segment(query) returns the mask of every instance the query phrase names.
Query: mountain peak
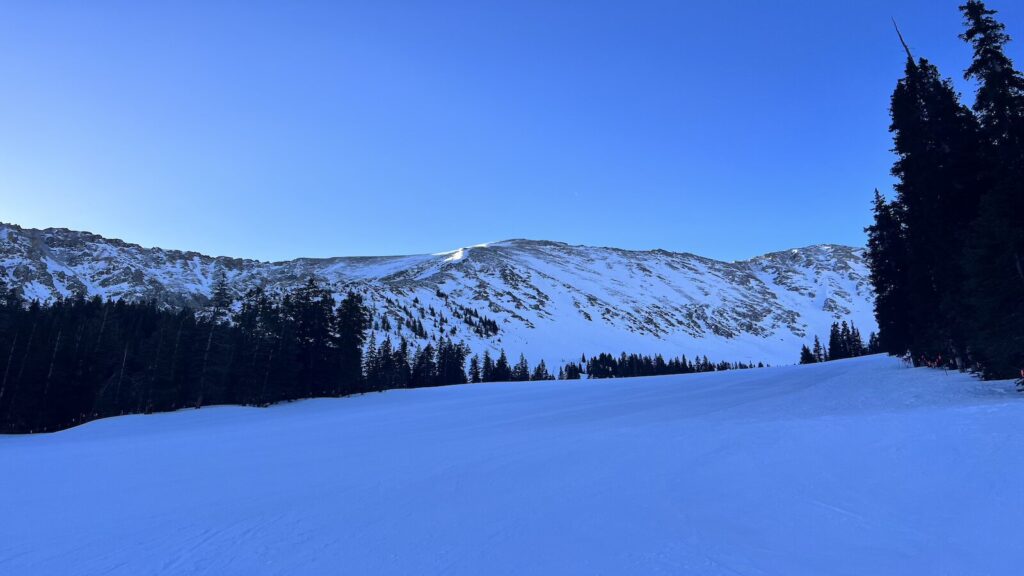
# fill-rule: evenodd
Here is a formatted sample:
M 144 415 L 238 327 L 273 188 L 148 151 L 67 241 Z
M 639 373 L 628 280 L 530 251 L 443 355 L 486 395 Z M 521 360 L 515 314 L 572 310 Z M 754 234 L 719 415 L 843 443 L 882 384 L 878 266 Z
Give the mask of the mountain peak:
M 789 362 L 804 341 L 827 334 L 830 323 L 844 319 L 855 321 L 865 334 L 873 328 L 872 297 L 861 248 L 826 244 L 775 252 L 742 261 L 724 262 L 687 253 L 585 246 L 545 240 L 512 239 L 469 246 L 441 253 L 402 256 L 303 258 L 281 262 L 262 262 L 141 246 L 88 233 L 56 228 L 37 230 L 0 224 L 0 274 L 31 298 L 47 301 L 80 295 L 155 301 L 167 307 L 202 306 L 208 301 L 217 272 L 223 270 L 238 298 L 255 285 L 280 294 L 314 277 L 339 293 L 352 290 L 362 293 L 374 311 L 376 334 L 423 344 L 442 336 L 466 342 L 476 352 L 505 350 L 556 366 L 584 354 L 624 352 L 708 355 L 722 360 Z

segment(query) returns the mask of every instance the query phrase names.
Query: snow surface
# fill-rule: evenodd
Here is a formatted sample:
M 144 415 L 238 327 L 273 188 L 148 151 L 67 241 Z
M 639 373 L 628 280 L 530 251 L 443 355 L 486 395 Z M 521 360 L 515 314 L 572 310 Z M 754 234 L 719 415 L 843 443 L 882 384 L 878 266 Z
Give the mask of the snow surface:
M 0 439 L 0 575 L 173 574 L 245 575 L 358 574 L 476 575 L 527 574 L 1019 574 L 1024 558 L 1018 531 L 1024 511 L 1024 403 L 1008 382 L 983 383 L 962 375 L 902 367 L 895 359 L 876 356 L 818 365 L 643 379 L 479 385 L 396 391 L 350 398 L 307 401 L 265 409 L 226 407 L 109 419 L 55 434 Z
M 153 300 L 169 306 L 204 306 L 212 293 L 213 279 L 223 272 L 236 297 L 259 285 L 272 293 L 293 289 L 316 276 L 340 298 L 351 289 L 362 294 L 374 312 L 376 340 L 407 338 L 412 348 L 425 345 L 441 334 L 468 345 L 475 354 L 507 352 L 513 362 L 523 353 L 534 366 L 542 359 L 555 371 L 566 363 L 605 352 L 696 356 L 705 354 L 715 361 L 787 364 L 797 361 L 801 345 L 812 345 L 815 334 L 826 340 L 832 322 L 854 321 L 864 338 L 877 329 L 872 310 L 873 297 L 862 248 L 822 245 L 768 254 L 742 262 L 722 262 L 690 254 L 660 250 L 636 251 L 520 239 L 488 243 L 436 254 L 377 257 L 302 258 L 274 264 L 138 246 L 88 233 L 59 229 L 35 230 L 0 224 L 5 239 L 0 242 L 0 277 L 23 289 L 26 297 L 48 301 L 76 294 L 118 299 Z M 493 321 L 498 333 L 484 333 L 472 324 L 476 315 Z M 430 338 L 421 338 L 412 330 L 411 322 L 420 323 Z

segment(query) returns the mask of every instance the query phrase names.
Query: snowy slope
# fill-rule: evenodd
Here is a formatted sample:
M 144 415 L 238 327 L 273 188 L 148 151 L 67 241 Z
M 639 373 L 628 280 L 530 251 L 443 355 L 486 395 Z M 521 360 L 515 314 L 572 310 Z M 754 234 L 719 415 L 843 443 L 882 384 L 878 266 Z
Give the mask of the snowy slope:
M 962 375 L 906 368 L 890 357 L 867 357 L 818 365 L 640 379 L 481 385 L 393 391 L 359 397 L 306 401 L 264 409 L 227 407 L 108 419 L 50 435 L 0 438 L 0 573 L 15 575 L 262 575 L 377 574 L 458 575 L 587 574 L 790 575 L 1019 574 L 1024 560 L 1018 529 L 1024 510 L 1024 406 L 1009 382 L 979 382 Z
M 545 241 L 514 240 L 459 249 L 443 254 L 388 257 L 346 257 L 267 263 L 148 248 L 65 229 L 35 230 L 0 224 L 0 272 L 23 289 L 28 297 L 46 300 L 78 293 L 112 298 L 155 299 L 170 306 L 202 305 L 210 295 L 214 276 L 223 270 L 238 296 L 257 284 L 283 291 L 316 276 L 340 293 L 352 289 L 363 293 L 376 311 L 378 339 L 389 325 L 391 335 L 414 339 L 407 323 L 418 319 L 430 335 L 442 333 L 466 342 L 476 351 L 506 349 L 512 357 L 524 352 L 533 363 L 543 357 L 552 367 L 579 358 L 581 353 L 618 352 L 707 355 L 716 360 L 788 363 L 796 360 L 801 343 L 810 343 L 816 333 L 824 338 L 832 321 L 854 320 L 865 338 L 875 327 L 871 309 L 872 296 L 861 249 L 826 244 L 771 254 L 740 262 L 722 262 L 690 254 L 577 246 Z M 495 320 L 499 331 L 492 335 L 474 329 L 477 317 Z

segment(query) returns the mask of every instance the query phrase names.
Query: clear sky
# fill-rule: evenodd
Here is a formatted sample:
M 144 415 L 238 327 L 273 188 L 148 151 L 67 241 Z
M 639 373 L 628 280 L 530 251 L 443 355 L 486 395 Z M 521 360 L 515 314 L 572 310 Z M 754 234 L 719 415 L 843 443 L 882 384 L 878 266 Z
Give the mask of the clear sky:
M 887 100 L 905 62 L 889 18 L 897 18 L 915 54 L 928 57 L 969 93 L 960 76 L 969 59 L 955 0 L 663 2 L 628 1 L 304 2 L 25 2 L 5 3 L 0 28 L 0 220 L 32 227 L 63 226 L 146 244 L 258 259 L 433 252 L 489 241 L 520 237 L 639 249 L 665 248 L 731 260 L 813 243 L 863 244 L 872 189 L 891 187 Z M 1012 33 L 1024 39 L 1024 2 L 991 0 Z M 1015 43 L 1010 53 L 1024 65 L 1024 48 Z

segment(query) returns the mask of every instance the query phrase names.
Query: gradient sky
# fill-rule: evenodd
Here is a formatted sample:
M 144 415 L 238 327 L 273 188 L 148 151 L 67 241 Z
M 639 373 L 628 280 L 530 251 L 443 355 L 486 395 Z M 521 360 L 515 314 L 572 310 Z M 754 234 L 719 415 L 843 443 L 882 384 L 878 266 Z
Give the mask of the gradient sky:
M 971 53 L 956 36 L 962 30 L 955 0 L 663 2 L 624 1 L 370 2 L 9 2 L 0 23 L 0 220 L 28 226 L 84 229 L 146 245 L 272 260 L 308 256 L 420 253 L 518 237 L 640 249 L 664 248 L 731 260 L 813 243 L 863 244 L 872 189 L 891 187 L 887 100 L 905 62 L 889 18 L 897 18 L 915 54 L 929 58 L 966 93 L 972 89 L 960 79 Z M 1011 33 L 1024 38 L 1024 2 L 992 0 Z M 1024 64 L 1020 43 L 1010 53 Z

